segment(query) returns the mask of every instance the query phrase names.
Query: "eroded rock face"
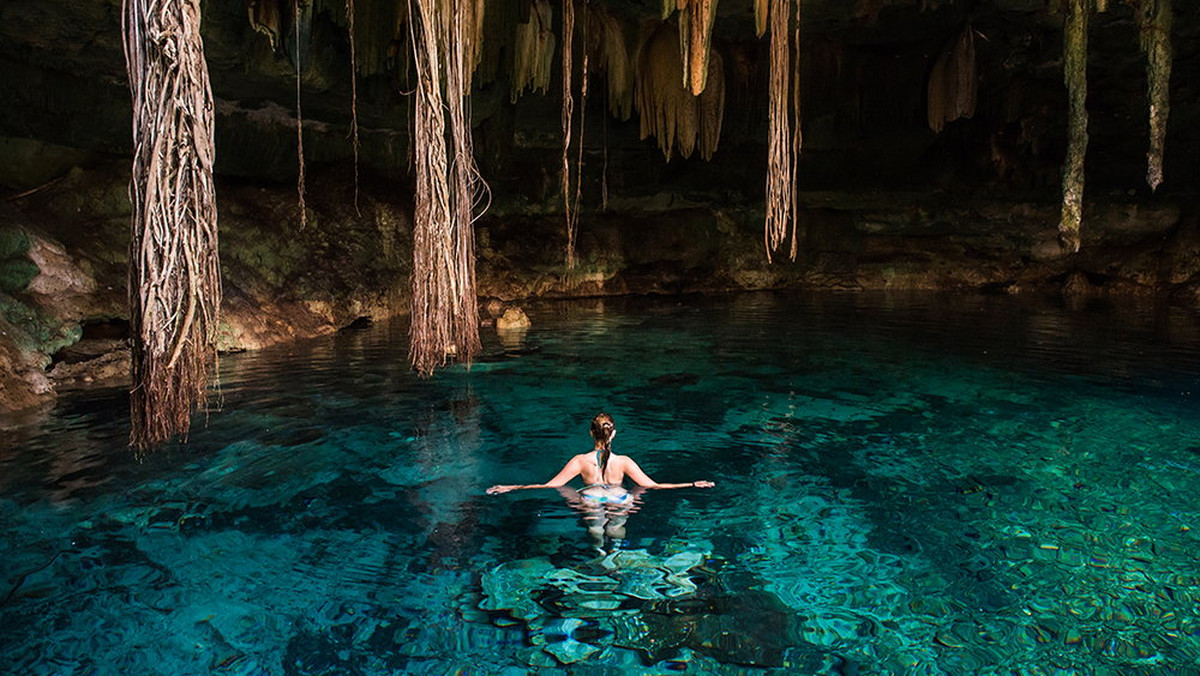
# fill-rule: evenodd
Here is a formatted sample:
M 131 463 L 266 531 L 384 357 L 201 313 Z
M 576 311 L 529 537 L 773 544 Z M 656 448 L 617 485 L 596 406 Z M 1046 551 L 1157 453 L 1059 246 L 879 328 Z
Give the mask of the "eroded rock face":
M 0 292 L 0 412 L 26 409 L 53 396 L 56 390 L 128 384 L 130 366 L 125 278 L 129 220 L 127 198 L 112 198 L 125 192 L 129 172 L 120 164 L 97 170 L 69 172 L 65 180 L 20 201 L 0 217 L 0 271 L 6 284 Z M 300 227 L 295 193 L 286 190 L 228 185 L 220 195 L 221 248 L 224 295 L 217 347 L 224 351 L 255 349 L 335 331 L 361 318 L 382 319 L 406 311 L 410 230 L 407 208 L 402 201 L 363 196 L 357 209 L 343 179 L 318 175 L 329 183 L 310 192 L 308 225 Z
M 1083 251 L 1067 255 L 1057 243 L 1057 203 L 1007 201 L 1003 197 L 913 193 L 805 193 L 797 262 L 780 255 L 769 265 L 763 250 L 760 209 L 689 199 L 686 209 L 654 196 L 644 201 L 626 200 L 623 213 L 585 213 L 578 224 L 578 267 L 565 269 L 563 221 L 554 211 L 522 213 L 498 208 L 478 221 L 478 294 L 483 301 L 481 315 L 516 350 L 526 330 L 511 302 L 527 298 L 723 292 L 786 288 L 998 291 L 1067 293 L 1068 297 L 1127 296 L 1169 292 L 1182 301 L 1196 302 L 1200 287 L 1200 236 L 1196 220 L 1175 204 L 1116 201 L 1088 204 Z M 218 184 L 220 241 L 224 291 L 218 348 L 225 351 L 255 349 L 336 331 L 362 318 L 379 320 L 408 312 L 412 208 L 393 182 L 370 178 L 362 184 L 356 209 L 352 178 L 343 171 L 314 172 L 309 191 L 307 224 L 301 227 L 294 188 L 249 184 Z M 11 205 L 3 214 L 0 261 L 8 286 L 0 295 L 4 335 L 0 336 L 0 409 L 29 408 L 59 389 L 128 383 L 125 275 L 128 212 L 118 199 L 129 176 L 122 164 L 103 169 L 73 172 L 64 181 Z
M 92 304 L 96 295 L 97 283 L 90 273 L 68 254 L 62 244 L 39 235 L 32 235 L 30 247 L 26 254 L 31 262 L 37 267 L 38 273 L 24 289 L 36 305 L 57 318 L 67 320 L 84 317 L 94 311 Z
M 913 193 L 822 193 L 805 193 L 798 261 L 779 256 L 768 265 L 761 239 L 761 210 L 692 197 L 686 201 L 626 198 L 622 214 L 585 212 L 578 226 L 578 267 L 565 270 L 563 222 L 553 210 L 497 208 L 478 221 L 478 290 L 480 297 L 510 301 L 524 298 L 721 292 L 781 288 L 876 289 L 1059 290 L 1066 282 L 1074 294 L 1087 279 L 1087 294 L 1139 294 L 1165 292 L 1190 300 L 1200 279 L 1200 244 L 1196 221 L 1173 202 L 1113 201 L 1089 204 L 1082 252 L 1068 256 L 1057 242 L 1057 203 L 1011 201 L 1004 196 Z M 338 330 L 360 318 L 381 319 L 407 312 L 411 232 L 410 206 L 392 182 L 369 179 L 361 187 L 356 209 L 352 179 L 343 171 L 316 172 L 310 184 L 307 225 L 301 226 L 293 188 L 247 184 L 218 186 L 224 293 L 219 341 L 220 350 L 255 349 Z M 65 347 L 87 341 L 85 326 L 126 319 L 125 278 L 128 207 L 122 200 L 128 173 L 121 164 L 103 170 L 70 172 L 64 181 L 23 200 L 4 214 L 10 245 L 0 251 L 8 285 L 8 318 L 26 339 L 10 348 L 12 373 L 25 372 L 22 388 L 44 395 L 56 381 L 72 385 L 111 380 L 128 360 L 106 355 L 89 374 L 86 359 L 56 356 Z M 502 302 L 490 316 L 504 324 Z M 28 374 L 52 365 L 55 370 L 31 378 Z
M 25 332 L 0 316 L 0 411 L 16 411 L 34 407 L 53 395 L 53 386 L 45 371 L 44 356 L 20 345 L 20 338 Z

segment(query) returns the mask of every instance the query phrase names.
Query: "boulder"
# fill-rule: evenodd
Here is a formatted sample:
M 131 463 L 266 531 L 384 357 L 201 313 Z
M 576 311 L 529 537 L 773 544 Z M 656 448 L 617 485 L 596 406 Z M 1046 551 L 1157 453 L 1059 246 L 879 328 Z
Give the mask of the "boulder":
M 496 327 L 498 331 L 527 329 L 531 326 L 531 322 L 525 312 L 521 308 L 514 306 L 506 308 L 501 316 L 496 319 Z

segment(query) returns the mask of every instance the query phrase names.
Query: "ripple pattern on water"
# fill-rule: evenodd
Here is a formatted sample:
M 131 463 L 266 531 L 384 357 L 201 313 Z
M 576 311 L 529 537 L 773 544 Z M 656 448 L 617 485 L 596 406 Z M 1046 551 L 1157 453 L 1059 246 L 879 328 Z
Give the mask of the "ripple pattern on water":
M 406 367 L 406 326 L 382 326 L 222 360 L 218 405 L 183 444 L 137 459 L 125 449 L 125 394 L 113 391 L 66 397 L 58 408 L 0 441 L 0 558 L 0 673 L 524 673 L 541 669 L 604 673 L 1183 673 L 1200 661 L 1200 410 L 1200 321 L 1169 308 L 1068 308 L 1021 298 L 762 294 L 708 301 L 600 300 L 530 306 L 534 327 L 516 344 L 487 333 L 480 363 L 418 380 Z M 588 447 L 587 421 L 602 409 L 618 420 L 617 446 L 659 481 L 717 480 L 713 490 L 648 491 L 630 511 L 576 509 L 555 490 L 484 496 L 488 484 L 545 481 L 571 455 Z

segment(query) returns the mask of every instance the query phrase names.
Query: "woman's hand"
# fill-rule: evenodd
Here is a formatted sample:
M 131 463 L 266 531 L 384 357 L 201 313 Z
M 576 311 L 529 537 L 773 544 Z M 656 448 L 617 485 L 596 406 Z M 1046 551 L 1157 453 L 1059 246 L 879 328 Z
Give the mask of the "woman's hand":
M 693 487 L 704 488 L 710 488 L 715 486 L 714 482 L 706 480 L 701 480 L 693 482 Z
M 493 495 L 505 493 L 519 488 L 519 486 L 513 485 L 494 485 L 486 490 L 487 495 Z

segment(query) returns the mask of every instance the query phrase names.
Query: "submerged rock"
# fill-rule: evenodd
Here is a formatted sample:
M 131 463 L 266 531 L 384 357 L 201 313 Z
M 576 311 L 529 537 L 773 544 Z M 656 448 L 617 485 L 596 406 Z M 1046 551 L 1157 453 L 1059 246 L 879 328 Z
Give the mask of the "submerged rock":
M 496 328 L 500 331 L 524 329 L 528 329 L 531 325 L 531 321 L 526 314 L 521 308 L 513 306 L 506 309 L 503 314 L 496 318 Z

